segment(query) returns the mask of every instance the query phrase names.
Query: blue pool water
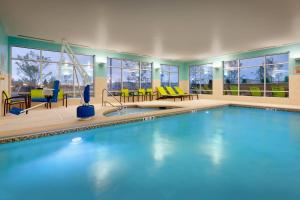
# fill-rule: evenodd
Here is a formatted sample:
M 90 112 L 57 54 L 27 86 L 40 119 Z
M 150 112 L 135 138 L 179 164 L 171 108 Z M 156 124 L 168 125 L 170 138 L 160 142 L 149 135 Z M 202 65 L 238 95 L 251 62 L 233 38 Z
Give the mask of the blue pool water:
M 151 107 L 153 108 L 148 107 L 150 108 L 131 107 L 129 107 L 118 111 L 114 111 L 106 114 L 104 115 L 108 117 L 115 116 L 124 116 L 133 114 L 142 113 L 150 112 L 155 111 L 164 110 L 168 108 Z
M 228 200 L 300 200 L 300 113 L 233 107 L 226 107 L 211 110 L 185 114 L 147 121 L 102 128 L 57 136 L 0 145 L 0 199 L 28 199 L 32 200 L 67 199 L 111 200 L 115 199 L 136 200 L 160 199 L 185 200 L 196 199 L 213 200 L 217 199 Z

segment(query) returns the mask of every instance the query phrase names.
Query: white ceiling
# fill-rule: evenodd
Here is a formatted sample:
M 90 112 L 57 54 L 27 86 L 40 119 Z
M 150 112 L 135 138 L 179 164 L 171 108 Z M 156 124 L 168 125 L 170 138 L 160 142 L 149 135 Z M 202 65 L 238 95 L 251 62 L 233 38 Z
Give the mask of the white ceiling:
M 141 54 L 163 58 L 184 60 L 191 59 L 198 59 L 240 51 L 248 50 L 296 42 L 300 42 L 300 0 L 294 0 L 187 0 L 66 0 L 0 0 L 0 17 L 6 26 L 7 31 L 9 35 L 23 35 L 60 41 L 63 37 L 74 43 L 88 46 L 93 48 L 104 49 Z

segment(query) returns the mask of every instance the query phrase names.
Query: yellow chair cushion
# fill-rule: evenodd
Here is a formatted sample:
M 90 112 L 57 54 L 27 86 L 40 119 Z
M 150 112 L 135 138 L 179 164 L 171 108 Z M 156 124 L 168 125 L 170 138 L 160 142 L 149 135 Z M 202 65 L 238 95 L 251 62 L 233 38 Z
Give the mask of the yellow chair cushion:
M 157 87 L 157 91 L 158 91 L 160 95 L 165 96 L 167 96 L 168 95 L 166 91 L 163 87 Z
M 169 94 L 173 95 L 177 95 L 175 91 L 174 91 L 172 87 L 168 86 L 166 88 L 169 93 Z
M 139 89 L 138 92 L 139 96 L 141 93 L 141 95 L 145 95 L 146 93 L 145 89 L 143 88 Z
M 147 90 L 146 88 L 146 93 L 149 95 L 153 95 L 153 91 L 152 88 L 148 88 Z
M 174 87 L 178 94 L 181 95 L 185 95 L 184 91 L 180 88 L 177 86 Z
M 121 89 L 121 96 L 124 97 L 128 97 L 129 95 L 129 90 L 127 89 Z
M 31 89 L 30 95 L 31 93 L 31 98 L 45 98 L 45 96 L 43 94 L 43 90 L 41 89 L 33 89 L 32 91 Z M 58 94 L 58 98 L 59 100 L 63 99 L 63 96 L 64 94 L 62 89 L 60 89 Z

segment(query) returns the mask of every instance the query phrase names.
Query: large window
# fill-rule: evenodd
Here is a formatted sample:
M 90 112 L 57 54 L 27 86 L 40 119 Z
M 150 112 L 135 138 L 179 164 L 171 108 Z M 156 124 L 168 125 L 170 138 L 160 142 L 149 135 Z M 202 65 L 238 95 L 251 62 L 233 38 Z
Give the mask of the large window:
M 288 97 L 289 93 L 288 81 L 288 71 L 289 69 L 288 64 L 289 56 L 287 52 L 283 54 L 269 55 L 253 58 L 236 60 L 232 61 L 224 61 L 224 94 L 227 95 L 255 96 L 284 97 Z
M 166 86 L 172 86 L 172 87 L 180 85 L 179 84 L 179 71 L 178 66 L 166 65 L 161 65 L 161 86 L 165 87 Z
M 64 54 L 63 59 L 63 63 L 61 68 L 59 63 L 61 57 L 61 53 L 57 52 L 33 49 L 24 48 L 16 47 L 12 47 L 11 50 L 12 79 L 12 93 L 14 94 L 30 92 L 31 89 L 43 87 L 50 87 L 51 89 L 54 80 L 60 80 L 60 84 L 62 89 L 72 97 L 76 97 L 80 96 L 76 80 L 74 67 L 67 54 Z M 86 55 L 75 55 L 81 65 L 87 73 L 89 78 L 88 82 L 91 84 L 91 95 L 95 94 L 94 93 L 93 80 L 94 77 L 93 72 L 94 56 Z M 83 81 L 81 77 L 78 76 L 81 87 Z
M 190 66 L 189 74 L 190 90 L 191 93 L 210 94 L 212 94 L 213 82 L 213 68 L 212 64 L 207 64 L 205 65 L 194 65 Z
M 126 88 L 133 91 L 138 89 L 141 88 L 152 88 L 152 63 L 142 62 L 123 59 L 119 59 L 109 58 L 107 60 L 107 75 L 108 79 L 107 80 L 108 90 L 111 91 L 118 91 L 121 89 Z

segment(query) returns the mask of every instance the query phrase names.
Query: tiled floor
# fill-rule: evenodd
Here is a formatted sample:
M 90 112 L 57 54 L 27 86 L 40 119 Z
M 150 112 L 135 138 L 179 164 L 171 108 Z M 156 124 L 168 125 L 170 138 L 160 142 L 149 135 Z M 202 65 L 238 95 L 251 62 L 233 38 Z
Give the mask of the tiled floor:
M 156 101 L 136 103 L 130 103 L 126 105 L 150 106 L 173 106 L 179 108 L 168 110 L 156 111 L 149 113 L 141 113 L 128 116 L 105 117 L 102 113 L 115 108 L 109 107 L 103 107 L 99 104 L 95 105 L 96 112 L 96 116 L 90 120 L 86 121 L 79 121 L 76 117 L 76 107 L 78 106 L 60 107 L 49 110 L 42 108 L 30 111 L 28 115 L 23 114 L 18 116 L 9 114 L 7 117 L 0 117 L 0 139 L 19 135 L 26 135 L 41 132 L 48 131 L 85 126 L 93 124 L 111 124 L 124 121 L 131 120 L 147 116 L 162 115 L 179 112 L 182 112 L 194 109 L 200 109 L 231 104 L 261 107 L 269 107 L 300 110 L 300 106 L 282 105 L 242 102 L 234 102 L 214 100 L 194 100 L 192 101 Z

